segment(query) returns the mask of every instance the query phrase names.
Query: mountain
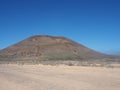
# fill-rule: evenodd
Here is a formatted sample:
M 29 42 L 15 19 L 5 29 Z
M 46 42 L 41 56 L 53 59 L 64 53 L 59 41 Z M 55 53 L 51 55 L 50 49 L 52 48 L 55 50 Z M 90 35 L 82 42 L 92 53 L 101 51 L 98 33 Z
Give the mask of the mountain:
M 6 61 L 19 62 L 17 61 L 24 62 L 34 62 L 54 61 L 59 60 L 63 61 L 68 60 L 74 61 L 94 60 L 100 59 L 102 60 L 107 58 L 112 59 L 110 58 L 114 59 L 116 57 L 108 55 L 97 52 L 82 45 L 67 38 L 63 37 L 54 36 L 42 35 L 37 35 L 28 38 L 18 43 L 8 47 L 0 51 L 0 54 L 1 60 Z

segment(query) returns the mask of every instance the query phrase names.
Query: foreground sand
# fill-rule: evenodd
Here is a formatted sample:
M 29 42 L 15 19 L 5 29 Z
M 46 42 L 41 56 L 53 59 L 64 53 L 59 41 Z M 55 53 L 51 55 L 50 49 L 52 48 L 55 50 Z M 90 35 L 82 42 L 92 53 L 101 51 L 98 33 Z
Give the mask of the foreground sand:
M 67 66 L 53 66 L 35 65 L 0 65 L 0 90 L 120 90 L 120 68 L 112 68 L 94 67 L 89 67 Z

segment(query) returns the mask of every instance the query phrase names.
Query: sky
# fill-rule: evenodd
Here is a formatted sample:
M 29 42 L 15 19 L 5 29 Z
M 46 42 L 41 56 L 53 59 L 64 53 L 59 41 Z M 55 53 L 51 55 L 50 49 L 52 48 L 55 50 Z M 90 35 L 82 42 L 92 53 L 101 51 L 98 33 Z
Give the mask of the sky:
M 46 35 L 59 36 L 63 36 L 73 40 L 90 48 L 103 53 L 110 54 L 119 54 L 120 56 L 120 0 L 0 0 L 0 49 L 3 49 L 18 42 L 27 38 L 33 35 Z

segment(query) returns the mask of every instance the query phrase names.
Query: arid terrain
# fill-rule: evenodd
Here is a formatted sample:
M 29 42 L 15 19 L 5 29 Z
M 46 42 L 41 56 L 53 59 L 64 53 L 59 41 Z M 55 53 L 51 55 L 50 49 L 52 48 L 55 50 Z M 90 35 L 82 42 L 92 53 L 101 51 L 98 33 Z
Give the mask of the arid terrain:
M 96 67 L 90 67 L 72 66 L 68 66 L 62 65 L 58 66 L 42 65 L 26 65 L 8 64 L 1 64 L 0 67 L 0 90 L 120 90 L 120 69 L 118 68 L 114 68 Z
M 86 47 L 81 44 L 78 43 L 64 37 L 52 36 L 43 36 L 39 35 L 37 36 L 33 36 L 26 39 L 22 41 L 8 47 L 4 49 L 0 50 L 0 90 L 120 90 L 120 57 L 118 56 L 107 55 L 93 50 Z
M 65 37 L 56 36 L 40 35 L 35 35 L 37 36 L 32 36 L 19 42 L 15 44 L 5 48 L 1 50 L 0 51 L 0 63 L 18 63 L 16 64 L 20 63 L 27 64 L 25 63 L 35 64 L 39 64 L 37 63 L 43 64 L 54 65 L 58 64 L 62 64 L 71 65 L 69 64 L 76 65 L 87 64 L 88 66 L 92 64 L 93 65 L 99 64 L 103 66 L 107 66 L 111 64 L 120 64 L 120 56 L 107 55 L 93 50 L 87 47 L 72 40 Z

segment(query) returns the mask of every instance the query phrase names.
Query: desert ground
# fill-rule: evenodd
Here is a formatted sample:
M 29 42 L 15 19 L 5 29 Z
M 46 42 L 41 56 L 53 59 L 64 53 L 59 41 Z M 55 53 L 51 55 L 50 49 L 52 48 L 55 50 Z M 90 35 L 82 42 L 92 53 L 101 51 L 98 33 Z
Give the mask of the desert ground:
M 120 90 L 120 68 L 114 68 L 96 67 L 90 67 L 72 66 L 66 66 L 62 65 L 58 66 L 42 65 L 22 65 L 8 64 L 10 65 L 4 64 L 0 64 L 0 90 Z

